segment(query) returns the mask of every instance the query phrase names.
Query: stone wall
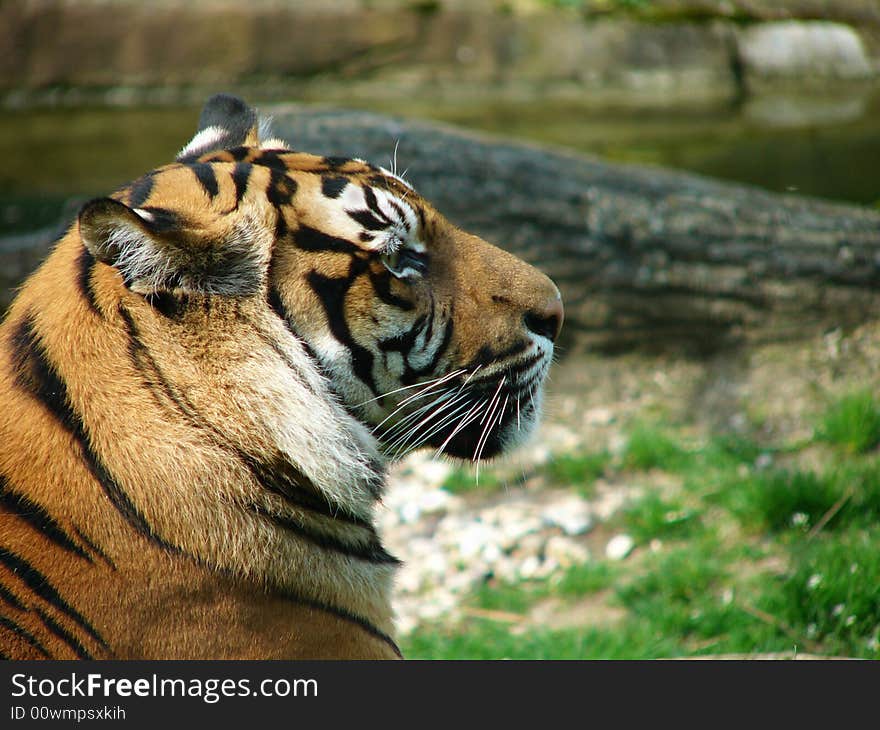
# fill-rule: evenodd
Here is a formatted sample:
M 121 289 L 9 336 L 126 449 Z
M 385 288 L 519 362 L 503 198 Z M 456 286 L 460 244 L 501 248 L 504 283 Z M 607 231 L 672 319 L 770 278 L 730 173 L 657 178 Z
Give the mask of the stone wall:
M 331 0 L 320 2 L 175 2 L 7 0 L 0 4 L 0 89 L 8 103 L 45 94 L 76 100 L 81 93 L 122 87 L 132 90 L 162 89 L 167 93 L 212 87 L 235 88 L 258 85 L 284 96 L 332 98 L 335 94 L 396 96 L 415 93 L 484 93 L 487 88 L 500 95 L 552 93 L 600 103 L 672 104 L 719 101 L 775 84 L 833 84 L 874 80 L 880 70 L 880 4 L 874 0 L 760 2 L 741 0 L 655 0 L 636 13 L 611 12 L 613 1 L 585 3 L 583 10 L 554 7 L 550 1 L 407 2 L 386 0 Z

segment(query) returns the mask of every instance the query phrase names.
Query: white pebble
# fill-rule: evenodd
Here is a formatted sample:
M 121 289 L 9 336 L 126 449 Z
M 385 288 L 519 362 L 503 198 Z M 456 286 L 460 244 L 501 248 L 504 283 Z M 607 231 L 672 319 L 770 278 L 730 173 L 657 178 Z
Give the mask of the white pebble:
M 547 561 L 553 561 L 563 568 L 584 563 L 589 560 L 589 552 L 586 547 L 568 538 L 558 535 L 554 535 L 548 539 L 544 549 L 545 556 Z
M 575 497 L 571 497 L 557 502 L 546 507 L 542 512 L 542 516 L 545 522 L 562 528 L 566 535 L 577 535 L 586 533 L 593 525 L 593 520 L 590 510 L 589 502 Z
M 635 545 L 633 538 L 626 534 L 619 534 L 610 539 L 606 546 L 605 553 L 607 558 L 611 560 L 621 560 L 627 557 L 633 549 Z

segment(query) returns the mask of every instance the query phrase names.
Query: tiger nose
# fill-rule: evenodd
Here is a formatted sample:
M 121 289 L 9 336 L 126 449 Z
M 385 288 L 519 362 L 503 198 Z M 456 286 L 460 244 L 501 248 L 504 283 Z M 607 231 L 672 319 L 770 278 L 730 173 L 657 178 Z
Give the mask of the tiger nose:
M 558 292 L 553 297 L 549 298 L 542 308 L 530 309 L 524 316 L 524 323 L 529 330 L 538 335 L 546 337 L 552 341 L 556 340 L 561 330 L 564 318 L 564 310 L 561 298 Z

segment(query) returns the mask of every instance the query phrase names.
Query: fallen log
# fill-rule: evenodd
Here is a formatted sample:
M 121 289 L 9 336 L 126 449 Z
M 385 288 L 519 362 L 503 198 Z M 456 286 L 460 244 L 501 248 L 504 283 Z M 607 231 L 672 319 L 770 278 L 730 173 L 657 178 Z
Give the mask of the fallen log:
M 568 340 L 605 350 L 682 347 L 704 353 L 741 342 L 789 339 L 836 327 L 850 328 L 880 314 L 880 211 L 790 195 L 785 196 L 669 170 L 611 164 L 592 158 L 528 145 L 505 142 L 437 125 L 356 112 L 280 107 L 275 110 L 275 129 L 297 148 L 329 154 L 356 155 L 387 167 L 397 145 L 397 168 L 407 170 L 407 179 L 453 221 L 536 264 L 557 280 L 565 298 Z
M 396 147 L 396 165 L 413 185 L 455 223 L 538 265 L 559 283 L 566 305 L 565 343 L 613 352 L 637 347 L 707 353 L 736 344 L 798 338 L 828 329 L 853 327 L 880 314 L 880 212 L 861 207 L 769 192 L 669 170 L 610 164 L 590 157 L 489 138 L 434 124 L 390 118 L 369 113 L 287 106 L 272 107 L 275 131 L 297 149 L 331 155 L 357 156 L 389 168 Z M 35 250 L 18 242 L 17 257 L 29 263 Z M 0 269 L 5 277 L 8 250 L 0 244 Z M 12 276 L 0 282 L 3 289 L 19 277 L 11 268 Z

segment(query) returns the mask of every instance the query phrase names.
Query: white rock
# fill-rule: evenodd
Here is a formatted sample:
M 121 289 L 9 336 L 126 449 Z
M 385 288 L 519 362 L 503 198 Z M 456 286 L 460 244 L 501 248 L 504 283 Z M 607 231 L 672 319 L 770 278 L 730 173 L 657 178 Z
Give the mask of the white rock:
M 601 489 L 597 495 L 591 502 L 591 508 L 594 515 L 602 522 L 606 522 L 617 512 L 623 507 L 627 500 L 627 495 L 623 490 L 617 489 Z
M 621 560 L 627 557 L 633 549 L 635 545 L 633 538 L 626 534 L 618 534 L 610 539 L 606 546 L 605 553 L 607 558 L 611 560 Z
M 541 562 L 538 569 L 535 574 L 535 578 L 547 578 L 560 570 L 561 568 L 560 564 L 553 558 L 548 557 L 543 561 Z
M 582 564 L 588 561 L 590 556 L 587 548 L 579 543 L 564 536 L 554 535 L 549 538 L 544 548 L 544 554 L 547 561 L 553 561 L 559 566 L 563 568 L 569 567 L 573 565 Z
M 488 564 L 493 565 L 502 557 L 503 553 L 499 546 L 495 543 L 484 546 L 481 555 L 482 559 Z
M 489 525 L 476 521 L 469 524 L 461 533 L 458 538 L 458 550 L 462 558 L 470 558 L 479 554 L 486 546 L 497 542 L 499 535 L 498 530 Z
M 747 27 L 737 34 L 738 51 L 746 73 L 766 77 L 815 77 L 829 79 L 865 78 L 873 75 L 873 69 L 860 36 L 854 28 L 847 25 L 830 22 L 781 21 L 762 23 Z
M 529 579 L 537 576 L 541 566 L 541 560 L 535 555 L 528 555 L 520 564 L 517 571 L 520 578 Z
M 604 426 L 609 425 L 614 422 L 615 418 L 614 413 L 608 408 L 598 407 L 586 410 L 583 414 L 583 422 L 588 425 L 597 426 Z
M 505 556 L 494 564 L 493 571 L 495 577 L 504 582 L 513 582 L 518 578 L 517 569 L 517 564 L 512 558 Z
M 421 510 L 416 501 L 403 504 L 398 508 L 398 514 L 401 521 L 405 524 L 412 524 L 419 520 L 421 516 Z
M 568 535 L 577 535 L 586 533 L 593 526 L 593 522 L 589 502 L 573 496 L 544 507 L 540 515 L 547 524 L 560 527 Z

